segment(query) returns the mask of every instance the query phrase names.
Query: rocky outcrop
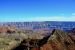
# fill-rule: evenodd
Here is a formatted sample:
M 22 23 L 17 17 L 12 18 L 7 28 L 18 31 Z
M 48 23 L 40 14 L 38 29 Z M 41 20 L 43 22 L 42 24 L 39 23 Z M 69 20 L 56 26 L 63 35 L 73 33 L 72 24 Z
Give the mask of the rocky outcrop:
M 19 50 L 17 49 L 23 50 L 27 49 L 28 50 L 75 50 L 75 44 L 73 40 L 71 38 L 67 33 L 60 30 L 57 30 L 55 28 L 49 36 L 45 37 L 42 39 L 37 39 L 39 40 L 35 39 L 37 40 L 33 39 L 35 40 L 27 39 L 28 40 L 23 40 L 19 46 L 12 50 Z
M 15 33 L 16 31 L 16 27 L 14 26 L 0 26 L 0 33 Z
M 45 49 L 52 50 L 75 50 L 75 45 L 71 38 L 69 37 L 67 33 L 60 30 L 56 30 L 54 29 L 52 33 L 45 44 L 42 44 L 44 45 L 40 47 L 43 48 L 40 50 L 47 50 Z M 45 38 L 45 40 L 46 40 L 46 39 Z

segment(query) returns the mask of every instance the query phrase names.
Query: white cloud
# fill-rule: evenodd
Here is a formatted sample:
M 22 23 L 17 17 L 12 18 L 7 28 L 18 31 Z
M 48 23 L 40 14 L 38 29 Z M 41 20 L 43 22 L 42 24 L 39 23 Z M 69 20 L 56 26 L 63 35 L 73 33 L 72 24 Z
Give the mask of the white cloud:
M 17 21 L 21 22 L 26 21 L 75 21 L 75 16 L 66 17 L 64 16 L 46 16 L 42 17 L 37 17 L 25 18 L 27 17 L 21 18 L 16 18 L 18 19 L 14 18 L 11 19 L 5 18 L 2 20 L 0 20 L 0 22 L 3 21 L 7 22 L 8 21 L 14 21 L 12 22 Z
M 37 17 L 31 18 L 27 21 L 75 21 L 75 16 L 68 17 L 60 16 L 56 16 L 52 17 Z

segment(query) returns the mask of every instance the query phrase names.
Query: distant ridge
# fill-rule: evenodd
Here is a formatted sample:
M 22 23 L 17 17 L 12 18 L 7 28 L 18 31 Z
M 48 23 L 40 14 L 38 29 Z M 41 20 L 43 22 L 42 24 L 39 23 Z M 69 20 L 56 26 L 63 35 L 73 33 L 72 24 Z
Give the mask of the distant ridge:
M 40 29 L 44 30 L 57 29 L 66 30 L 70 30 L 74 28 L 75 28 L 75 22 L 71 22 L 70 20 L 70 22 L 66 21 L 62 22 L 64 21 L 44 21 L 40 22 L 0 22 L 0 25 L 13 25 L 17 27 L 17 28 L 30 30 L 40 30 Z

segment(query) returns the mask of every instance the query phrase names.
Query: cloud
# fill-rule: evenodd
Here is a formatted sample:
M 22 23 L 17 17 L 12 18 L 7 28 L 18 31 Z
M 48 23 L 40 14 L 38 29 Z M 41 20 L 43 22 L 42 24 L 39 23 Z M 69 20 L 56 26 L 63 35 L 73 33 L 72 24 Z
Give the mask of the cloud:
M 37 17 L 31 18 L 27 21 L 75 21 L 75 16 L 68 17 L 60 16 L 55 16 L 51 17 L 52 16 L 48 17 Z
M 0 20 L 1 23 L 1 21 L 6 22 L 10 22 L 8 21 L 13 22 L 19 22 L 30 21 L 28 22 L 37 21 L 75 21 L 75 16 L 66 17 L 64 16 L 40 16 L 42 17 L 38 16 L 40 17 L 36 17 L 26 18 L 27 17 L 21 18 L 15 18 L 15 17 L 11 19 L 7 18 L 5 18 L 2 20 Z

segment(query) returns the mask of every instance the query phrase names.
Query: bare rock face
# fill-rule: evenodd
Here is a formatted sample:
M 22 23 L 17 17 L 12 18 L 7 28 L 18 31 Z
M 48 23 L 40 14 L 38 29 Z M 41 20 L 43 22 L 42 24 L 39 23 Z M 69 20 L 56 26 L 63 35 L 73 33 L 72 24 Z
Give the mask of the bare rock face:
M 45 37 L 42 39 L 29 39 L 23 40 L 19 46 L 12 50 L 19 50 L 17 49 L 23 50 L 27 49 L 28 50 L 75 50 L 75 44 L 71 37 L 65 32 L 62 32 L 64 31 L 54 29 L 50 35 L 46 37 Z
M 0 33 L 15 33 L 16 27 L 14 26 L 0 26 Z
M 52 34 L 50 36 L 47 41 L 42 47 L 43 49 L 41 49 L 42 50 L 44 49 L 45 50 L 47 49 L 49 50 L 75 50 L 75 46 L 74 42 L 68 35 L 68 34 L 60 30 L 53 30 Z M 51 47 L 51 48 L 51 49 L 48 49 L 49 48 Z M 50 46 L 50 47 L 46 47 L 49 46 Z

